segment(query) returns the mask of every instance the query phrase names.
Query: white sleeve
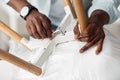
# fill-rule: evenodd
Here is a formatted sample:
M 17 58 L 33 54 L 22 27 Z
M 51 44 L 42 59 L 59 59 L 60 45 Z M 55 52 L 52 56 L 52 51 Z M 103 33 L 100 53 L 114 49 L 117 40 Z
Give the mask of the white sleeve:
M 120 0 L 93 0 L 92 2 L 92 6 L 90 8 L 88 12 L 89 18 L 90 16 L 94 10 L 95 10 L 99 9 L 104 11 L 107 12 L 110 17 L 109 23 L 113 23 L 116 19 L 117 20 L 120 15 L 120 13 L 118 9 L 117 9 L 120 3 Z
M 1 3 L 4 3 L 6 4 L 10 1 L 8 0 L 0 0 Z

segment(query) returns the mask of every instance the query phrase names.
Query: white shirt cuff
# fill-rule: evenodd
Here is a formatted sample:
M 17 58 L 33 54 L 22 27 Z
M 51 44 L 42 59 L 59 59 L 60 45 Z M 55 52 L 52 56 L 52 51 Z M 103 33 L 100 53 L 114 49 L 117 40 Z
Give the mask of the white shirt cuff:
M 102 10 L 106 12 L 107 12 L 110 17 L 109 23 L 113 23 L 116 19 L 117 20 L 120 15 L 120 13 L 118 9 L 117 10 L 118 4 L 116 4 L 113 0 L 109 0 L 103 1 L 105 0 L 101 1 L 103 0 L 97 2 L 93 1 L 93 5 L 91 6 L 88 12 L 88 16 L 90 17 L 90 15 L 91 15 L 93 11 L 98 10 L 96 9 Z

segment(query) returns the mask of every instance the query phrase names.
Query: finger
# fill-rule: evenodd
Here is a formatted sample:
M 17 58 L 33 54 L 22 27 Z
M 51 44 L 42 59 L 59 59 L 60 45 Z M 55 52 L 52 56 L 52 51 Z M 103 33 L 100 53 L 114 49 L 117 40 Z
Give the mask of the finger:
M 41 24 L 43 24 L 48 38 L 52 38 L 52 28 L 51 23 L 48 19 Z
M 96 54 L 98 55 L 101 51 L 102 49 L 104 39 L 100 39 L 97 44 Z
M 30 36 L 33 36 L 31 37 L 35 38 L 32 33 L 31 29 L 29 25 L 26 25 L 27 30 Z
M 48 38 L 50 38 L 51 40 L 52 36 L 52 30 L 48 30 L 47 32 L 48 34 Z
M 100 39 L 101 35 L 102 35 L 100 31 L 99 32 L 99 27 L 98 30 L 97 28 L 95 32 L 94 30 L 91 34 L 87 34 L 89 35 L 88 38 L 89 36 L 88 41 L 89 42 L 90 42 L 94 39 L 96 38 Z
M 75 36 L 74 36 L 76 40 L 80 35 L 80 32 L 78 26 L 78 21 L 74 28 L 74 32 Z
M 39 38 L 40 40 L 41 37 L 37 31 L 36 27 L 33 23 L 33 21 L 30 26 L 31 27 L 31 31 L 33 35 L 35 38 Z
M 96 24 L 92 23 L 89 23 L 87 29 L 86 29 L 88 37 L 89 36 L 94 36 L 95 35 L 97 31 L 95 30 L 100 30 L 97 28 L 99 28 Z
M 84 42 L 88 42 L 88 37 L 82 37 L 78 38 L 79 41 Z
M 40 16 L 40 17 L 42 21 L 42 23 L 44 27 L 48 38 L 51 38 L 52 36 L 52 29 L 51 22 L 47 17 L 46 15 L 44 15 Z
M 80 49 L 80 53 L 82 53 L 87 50 L 91 47 L 96 44 L 99 39 L 99 38 L 96 37 L 95 39 L 90 42 L 89 42 L 84 46 Z
M 74 34 L 78 34 L 78 22 L 77 22 L 74 28 Z
M 40 21 L 36 20 L 36 26 L 38 34 L 40 35 L 42 39 L 47 38 L 47 34 L 41 21 L 39 20 Z
M 92 41 L 96 38 L 101 38 L 97 35 L 99 34 L 95 34 L 93 35 L 92 35 L 88 37 L 88 41 L 86 42 L 91 42 Z
M 78 40 L 86 42 L 88 42 L 89 36 L 86 34 L 80 34 L 80 37 L 79 35 Z

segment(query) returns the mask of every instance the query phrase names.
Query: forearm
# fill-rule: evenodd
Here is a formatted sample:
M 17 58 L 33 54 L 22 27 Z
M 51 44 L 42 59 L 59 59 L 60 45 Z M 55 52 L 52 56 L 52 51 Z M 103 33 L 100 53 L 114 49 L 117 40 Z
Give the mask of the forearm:
M 23 7 L 24 6 L 30 4 L 27 0 L 10 0 L 8 4 L 10 6 L 18 12 L 20 12 Z

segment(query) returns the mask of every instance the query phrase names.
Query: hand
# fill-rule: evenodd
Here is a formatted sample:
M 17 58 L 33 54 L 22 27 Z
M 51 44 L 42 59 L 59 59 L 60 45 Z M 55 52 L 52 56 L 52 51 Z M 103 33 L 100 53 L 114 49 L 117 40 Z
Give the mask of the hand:
M 82 41 L 87 42 L 80 50 L 80 53 L 82 53 L 87 50 L 94 45 L 97 44 L 97 48 L 95 53 L 98 54 L 99 54 L 102 49 L 103 42 L 105 37 L 105 34 L 103 29 L 103 25 L 107 23 L 108 23 L 109 19 L 109 17 L 107 13 L 101 10 L 97 10 L 93 12 L 91 16 L 88 20 L 88 24 L 86 30 L 82 32 L 84 33 L 80 33 L 78 26 L 78 22 L 76 25 L 74 29 L 75 38 L 78 40 Z
M 88 42 L 80 49 L 80 53 L 82 53 L 87 50 L 94 45 L 97 44 L 96 54 L 98 54 L 102 49 L 103 41 L 105 37 L 104 30 L 103 32 L 103 28 L 102 24 L 101 26 L 95 23 L 89 23 L 85 32 L 84 30 L 84 33 L 78 33 L 79 31 L 76 31 L 77 30 L 78 30 L 78 26 L 76 25 L 74 29 L 75 33 L 75 38 L 81 41 Z
M 47 38 L 51 38 L 52 36 L 52 31 L 51 22 L 48 18 L 48 17 L 34 9 L 35 10 L 32 10 L 28 16 L 26 18 L 26 24 L 27 30 L 30 35 L 35 38 L 42 39 Z

